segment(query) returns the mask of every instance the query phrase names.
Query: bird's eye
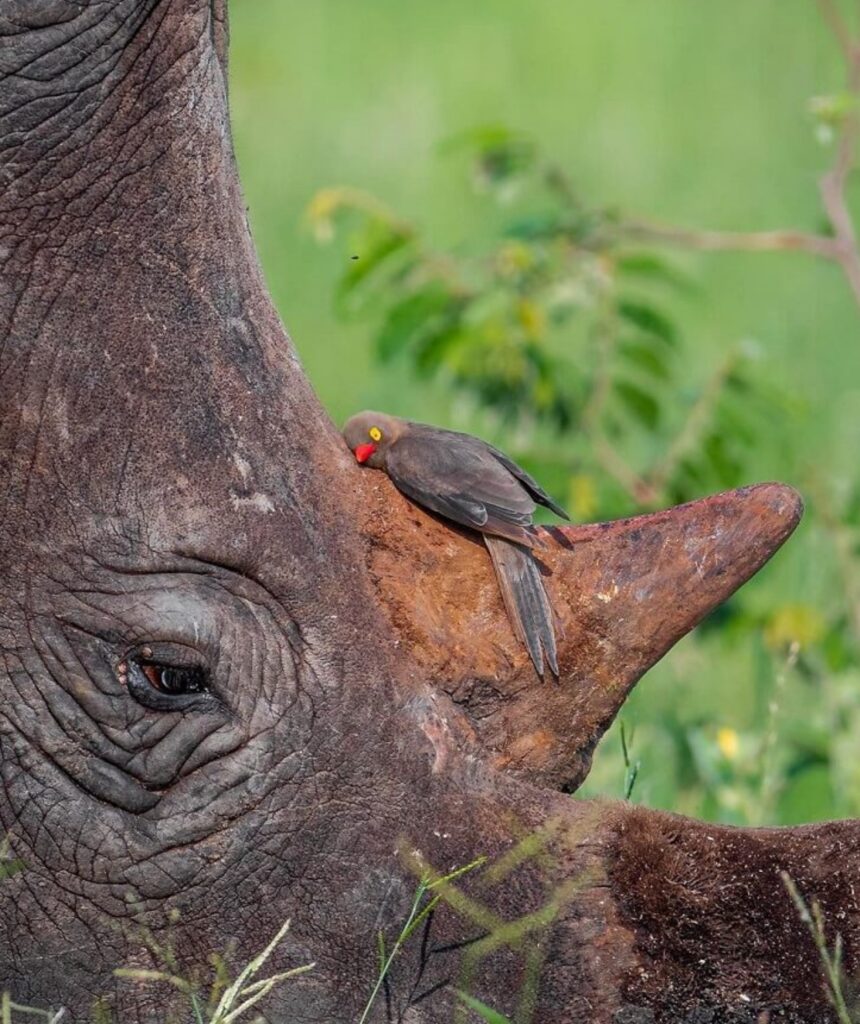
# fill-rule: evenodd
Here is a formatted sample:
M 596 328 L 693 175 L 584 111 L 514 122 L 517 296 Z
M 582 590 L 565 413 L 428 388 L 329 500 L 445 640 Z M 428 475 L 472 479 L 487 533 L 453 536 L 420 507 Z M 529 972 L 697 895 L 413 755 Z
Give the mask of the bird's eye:
M 379 428 L 374 426 L 369 429 L 369 437 L 375 442 L 379 442 L 382 438 L 382 433 Z

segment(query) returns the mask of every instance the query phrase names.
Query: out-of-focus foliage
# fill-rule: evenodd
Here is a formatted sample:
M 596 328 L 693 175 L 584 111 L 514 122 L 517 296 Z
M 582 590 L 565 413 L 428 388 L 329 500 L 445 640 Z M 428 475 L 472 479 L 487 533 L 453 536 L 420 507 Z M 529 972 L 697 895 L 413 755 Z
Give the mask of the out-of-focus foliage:
M 623 514 L 755 480 L 780 478 L 800 488 L 808 504 L 805 521 L 782 553 L 701 629 L 681 642 L 637 687 L 624 710 L 629 751 L 625 762 L 618 725 L 601 742 L 584 793 L 622 795 L 638 762 L 632 799 L 717 820 L 784 824 L 860 813 L 856 755 L 860 698 L 860 315 L 838 267 L 796 252 L 702 254 L 662 247 L 631 231 L 622 210 L 695 230 L 821 229 L 823 217 L 817 179 L 833 162 L 838 135 L 855 110 L 839 53 L 814 4 L 801 0 L 725 0 L 720 5 L 587 0 L 415 5 L 379 0 L 370 5 L 257 0 L 232 5 L 231 101 L 242 179 L 269 284 L 321 398 L 337 420 L 369 406 L 481 434 L 526 464 L 582 521 Z M 314 193 L 313 225 L 334 243 L 320 247 L 298 221 Z M 488 121 L 527 125 L 528 134 L 463 130 Z M 488 368 L 487 352 L 495 344 L 506 347 L 506 363 Z M 516 403 L 497 386 L 500 378 L 516 383 Z M 319 192 L 334 181 L 355 187 Z M 458 330 L 445 336 L 444 313 Z
M 683 331 L 683 310 L 697 290 L 687 275 L 662 253 L 636 243 L 629 228 L 615 211 L 586 204 L 560 167 L 544 161 L 535 145 L 524 136 L 495 126 L 463 135 L 443 146 L 445 150 L 469 148 L 474 182 L 504 213 L 496 233 L 481 248 L 435 251 L 415 225 L 402 221 L 378 199 L 347 187 L 320 190 L 308 208 L 310 224 L 321 242 L 339 238 L 349 256 L 336 290 L 337 308 L 344 317 L 363 317 L 371 327 L 375 354 L 383 367 L 399 359 L 428 384 L 453 389 L 531 439 L 534 450 L 523 457 L 565 494 L 576 518 L 611 515 L 639 505 L 649 507 L 735 486 L 744 480 L 745 454 L 783 401 L 755 374 L 756 348 L 735 345 L 712 376 L 691 382 L 679 351 L 688 343 Z
M 434 251 L 416 226 L 402 221 L 378 199 L 346 187 L 320 190 L 308 208 L 309 222 L 321 242 L 340 241 L 350 255 L 335 293 L 339 313 L 367 321 L 381 367 L 400 359 L 429 384 L 455 389 L 514 429 L 540 440 L 541 450 L 521 454 L 544 479 L 566 476 L 568 501 L 577 518 L 603 518 L 629 509 L 685 500 L 744 482 L 757 437 L 792 404 L 760 374 L 755 352 L 735 347 L 712 376 L 691 387 L 685 376 L 691 343 L 684 327 L 685 304 L 695 301 L 698 286 L 661 252 L 630 240 L 638 231 L 613 210 L 588 206 L 560 168 L 542 160 L 536 146 L 523 136 L 495 127 L 460 136 L 455 145 L 470 147 L 475 186 L 505 210 L 497 231 L 479 250 Z M 860 778 L 847 751 L 860 735 L 860 673 L 855 666 L 856 636 L 847 621 L 827 622 L 820 611 L 799 601 L 780 605 L 762 617 L 736 598 L 700 630 L 730 644 L 749 637 L 757 649 L 756 680 L 764 707 L 759 730 L 745 732 L 706 721 L 661 722 L 680 780 L 700 790 L 703 814 L 736 823 L 810 818 L 820 806 L 860 804 Z M 827 695 L 810 714 L 783 724 L 781 703 L 787 672 Z M 624 792 L 631 795 L 638 774 L 623 734 Z M 860 492 L 856 488 L 842 514 L 840 528 L 848 530 L 860 515 Z

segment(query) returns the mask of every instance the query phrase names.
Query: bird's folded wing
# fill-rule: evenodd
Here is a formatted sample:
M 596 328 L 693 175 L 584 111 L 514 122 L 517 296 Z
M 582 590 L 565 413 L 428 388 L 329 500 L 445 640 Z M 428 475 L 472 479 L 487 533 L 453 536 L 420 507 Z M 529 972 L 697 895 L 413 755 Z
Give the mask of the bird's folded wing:
M 535 479 L 520 466 L 501 451 L 488 443 L 488 449 L 502 466 L 510 472 L 523 486 L 534 500 L 565 520 L 570 518 L 566 510 L 557 503 L 538 483 Z
M 391 449 L 386 464 L 388 474 L 397 487 L 415 502 L 462 525 L 488 533 L 494 533 L 530 547 L 533 542 L 527 530 L 531 525 L 535 504 L 517 480 L 505 469 L 485 446 L 479 448 L 463 443 L 446 443 L 444 437 L 416 435 L 401 438 Z

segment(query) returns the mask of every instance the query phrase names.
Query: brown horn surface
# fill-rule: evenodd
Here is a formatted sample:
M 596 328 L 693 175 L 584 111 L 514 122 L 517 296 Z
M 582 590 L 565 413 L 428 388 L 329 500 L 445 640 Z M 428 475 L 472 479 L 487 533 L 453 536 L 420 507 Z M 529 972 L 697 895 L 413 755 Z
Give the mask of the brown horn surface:
M 373 514 L 365 518 L 370 568 L 400 642 L 469 723 L 479 748 L 495 765 L 552 787 L 578 785 L 589 771 L 592 750 L 641 676 L 681 638 L 730 596 L 768 560 L 794 530 L 803 511 L 800 497 L 788 486 L 772 483 L 743 488 L 652 514 L 612 522 L 547 529 L 536 552 L 546 568 L 545 581 L 558 616 L 561 678 L 558 684 L 539 680 L 505 617 L 488 556 L 480 540 L 455 531 L 405 501 L 376 473 L 371 492 Z

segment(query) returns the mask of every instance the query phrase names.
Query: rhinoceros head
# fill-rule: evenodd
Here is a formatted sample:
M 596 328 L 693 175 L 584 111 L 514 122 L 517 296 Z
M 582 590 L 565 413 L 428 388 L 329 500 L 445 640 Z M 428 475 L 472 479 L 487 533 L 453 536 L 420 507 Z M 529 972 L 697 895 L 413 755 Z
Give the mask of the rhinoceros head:
M 72 1020 L 84 1020 L 99 997 L 126 1023 L 182 1018 L 183 993 L 113 976 L 123 966 L 191 972 L 219 952 L 240 965 L 260 950 L 288 917 L 293 928 L 271 962 L 280 969 L 314 960 L 315 970 L 271 995 L 270 1021 L 357 1021 L 378 971 L 376 935 L 395 936 L 410 910 L 419 878 L 486 858 L 496 873 L 475 869 L 440 904 L 396 961 L 372 1020 L 449 1021 L 470 949 L 467 983 L 488 1002 L 542 1021 L 607 1020 L 639 979 L 634 914 L 611 886 L 614 870 L 659 885 L 678 865 L 636 857 L 679 829 L 697 851 L 697 828 L 564 797 L 586 773 L 592 749 L 639 675 L 766 560 L 798 521 L 799 502 L 789 489 L 769 484 L 634 521 L 557 531 L 546 540 L 548 582 L 564 631 L 560 684 L 540 683 L 508 627 L 485 551 L 410 505 L 379 474 L 361 474 L 314 396 L 265 292 L 245 221 L 227 125 L 223 5 L 197 0 L 0 4 L 3 187 L 0 203 L 0 824 L 20 870 L 0 883 L 0 984 L 20 1003 L 66 1005 Z

